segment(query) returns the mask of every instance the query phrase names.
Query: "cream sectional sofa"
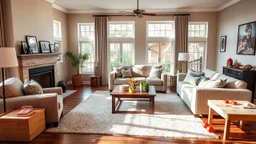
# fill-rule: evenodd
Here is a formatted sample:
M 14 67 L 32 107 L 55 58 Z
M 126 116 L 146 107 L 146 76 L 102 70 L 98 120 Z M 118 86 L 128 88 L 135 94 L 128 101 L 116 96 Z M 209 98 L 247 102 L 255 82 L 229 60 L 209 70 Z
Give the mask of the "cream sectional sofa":
M 63 111 L 63 101 L 62 90 L 60 87 L 50 88 L 44 88 L 43 91 L 44 94 L 30 95 L 24 95 L 23 90 L 23 83 L 17 78 L 10 78 L 6 80 L 5 81 L 5 87 L 6 93 L 5 91 L 6 97 L 6 105 L 7 111 L 11 110 L 15 108 L 19 108 L 22 106 L 27 105 L 31 105 L 36 108 L 45 108 L 45 117 L 46 123 L 53 124 L 53 126 L 57 126 Z M 2 88 L 2 82 L 0 85 L 0 113 L 3 113 L 3 109 Z
M 210 78 L 212 80 L 223 79 L 227 79 L 227 82 L 224 88 L 202 88 L 195 86 L 183 81 L 186 76 L 186 73 L 181 73 L 177 74 L 177 93 L 183 100 L 189 108 L 190 108 L 194 115 L 204 114 L 208 114 L 208 108 L 207 101 L 210 100 L 240 100 L 251 101 L 252 96 L 252 92 L 250 90 L 246 89 L 247 84 L 246 83 L 242 81 L 216 72 L 208 69 L 206 69 L 202 72 L 204 72 L 205 76 L 206 77 Z
M 151 70 L 152 67 L 158 68 L 162 68 L 162 66 L 155 66 L 137 65 L 134 65 L 130 66 L 123 66 L 124 69 L 130 69 L 133 77 L 134 78 L 140 82 L 142 81 L 145 82 L 149 82 L 149 84 L 155 86 L 156 91 L 161 92 L 166 92 L 167 88 L 167 78 L 168 74 L 164 73 L 162 73 L 160 78 L 153 78 L 149 77 Z M 131 78 L 128 78 L 116 77 L 116 75 L 115 71 L 113 71 L 109 73 L 109 90 L 112 91 L 116 85 L 128 84 L 128 80 Z

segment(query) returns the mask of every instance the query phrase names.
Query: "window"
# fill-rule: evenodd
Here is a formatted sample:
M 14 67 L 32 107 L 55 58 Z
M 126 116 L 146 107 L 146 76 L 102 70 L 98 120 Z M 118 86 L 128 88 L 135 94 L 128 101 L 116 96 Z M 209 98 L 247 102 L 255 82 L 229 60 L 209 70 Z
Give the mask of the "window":
M 205 57 L 205 51 L 207 44 L 207 40 L 208 24 L 205 22 L 190 22 L 189 25 L 189 30 L 188 34 L 189 38 L 188 48 L 189 58 L 189 68 L 196 71 L 202 71 L 203 67 L 204 69 Z
M 79 70 L 81 74 L 90 74 L 94 73 L 94 69 L 95 51 L 94 34 L 94 24 L 92 23 L 79 23 L 78 26 L 78 35 L 79 49 L 79 53 L 83 54 L 85 53 L 89 53 L 90 55 L 88 60 L 84 63 L 84 67 Z
M 62 39 L 61 26 L 61 22 L 54 20 L 53 21 L 53 30 L 54 40 L 61 40 Z
M 173 62 L 172 53 L 174 42 L 174 23 L 172 22 L 168 22 L 164 21 L 166 22 L 147 22 L 147 61 L 149 65 L 154 65 L 161 64 L 163 67 L 163 71 L 166 72 L 170 72 Z
M 112 38 L 134 38 L 134 23 L 130 22 L 132 23 L 127 22 L 129 23 L 126 22 L 122 23 L 118 22 L 114 23 L 115 22 L 109 24 L 109 37 Z
M 130 65 L 134 63 L 134 22 L 128 22 L 130 21 L 126 22 L 109 22 L 109 31 L 108 36 L 109 34 L 109 40 L 110 64 L 110 71 L 112 71 L 114 66 L 115 67 L 122 65 Z

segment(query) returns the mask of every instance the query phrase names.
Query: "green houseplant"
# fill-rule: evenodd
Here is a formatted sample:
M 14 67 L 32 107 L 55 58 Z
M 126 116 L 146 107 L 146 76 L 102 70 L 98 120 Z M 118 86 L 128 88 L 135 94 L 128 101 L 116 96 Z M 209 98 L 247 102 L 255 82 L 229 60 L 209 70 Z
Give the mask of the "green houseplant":
M 83 63 L 89 59 L 89 54 L 87 53 L 83 54 L 79 53 L 78 55 L 73 54 L 72 52 L 68 51 L 67 53 L 66 51 L 66 56 L 71 60 L 72 66 L 76 68 L 77 70 L 77 74 L 72 76 L 72 82 L 73 86 L 78 87 L 78 86 L 82 86 L 83 82 L 82 81 L 82 75 L 80 75 L 79 70 L 79 68 L 83 68 L 84 67 Z

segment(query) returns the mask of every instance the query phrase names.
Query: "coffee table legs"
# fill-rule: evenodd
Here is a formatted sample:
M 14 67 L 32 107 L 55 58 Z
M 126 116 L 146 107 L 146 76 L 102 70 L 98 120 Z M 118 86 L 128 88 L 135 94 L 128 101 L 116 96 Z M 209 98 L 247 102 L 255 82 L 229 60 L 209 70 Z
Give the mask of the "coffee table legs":
M 228 140 L 229 138 L 230 129 L 230 125 L 231 121 L 227 119 L 225 119 L 225 126 L 224 131 L 223 140 Z
M 154 114 L 155 104 L 155 98 L 153 97 L 149 100 L 151 100 L 151 114 Z
M 211 126 L 212 125 L 213 117 L 213 110 L 210 106 L 209 108 L 208 120 L 208 124 Z

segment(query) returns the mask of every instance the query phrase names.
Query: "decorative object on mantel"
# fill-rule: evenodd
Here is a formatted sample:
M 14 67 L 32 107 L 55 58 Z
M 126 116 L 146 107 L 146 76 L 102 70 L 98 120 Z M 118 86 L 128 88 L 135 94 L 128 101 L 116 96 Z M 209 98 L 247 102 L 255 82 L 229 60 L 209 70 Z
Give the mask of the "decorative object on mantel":
M 51 53 L 56 53 L 57 51 L 54 46 L 54 44 L 50 44 L 50 47 Z
M 233 61 L 230 57 L 227 61 L 227 67 L 231 67 L 233 63 Z
M 226 46 L 227 36 L 225 35 L 226 36 L 221 36 L 221 41 L 220 48 L 220 52 L 226 52 Z
M 255 51 L 256 47 L 255 45 L 256 39 L 256 21 L 254 22 L 252 22 L 239 25 L 238 30 L 237 50 L 237 54 L 244 55 L 255 55 Z
M 32 53 L 30 49 L 28 47 L 26 41 L 21 41 L 21 53 L 24 54 L 31 54 Z
M 26 38 L 27 44 L 29 49 L 31 49 L 32 53 L 39 53 L 39 49 L 37 43 L 37 38 L 34 36 L 26 36 Z
M 72 76 L 72 83 L 74 87 L 78 87 L 83 85 L 82 76 L 81 74 L 80 76 L 80 72 L 79 69 L 84 67 L 83 63 L 89 59 L 89 54 L 87 53 L 81 54 L 80 52 L 78 55 L 74 55 L 72 52 L 68 51 L 67 53 L 66 51 L 66 56 L 68 56 L 68 59 L 69 57 L 72 63 L 72 66 L 76 68 L 77 70 L 77 74 Z
M 50 42 L 48 41 L 39 41 L 39 45 L 42 53 L 50 53 L 51 52 L 50 49 Z
M 15 48 L 11 48 L 9 47 L 3 48 L 4 47 L 0 48 L 0 66 L 2 70 L 2 78 L 3 96 L 2 95 L 4 107 L 4 112 L 6 112 L 6 107 L 5 90 L 5 81 L 4 77 L 5 78 L 4 74 L 5 74 L 4 70 L 5 68 L 14 67 L 18 66 L 17 55 L 16 57 L 16 52 Z
M 60 52 L 60 43 L 56 42 L 54 44 L 54 49 L 56 52 Z M 61 61 L 61 55 L 58 55 L 58 56 L 57 60 L 60 61 Z

